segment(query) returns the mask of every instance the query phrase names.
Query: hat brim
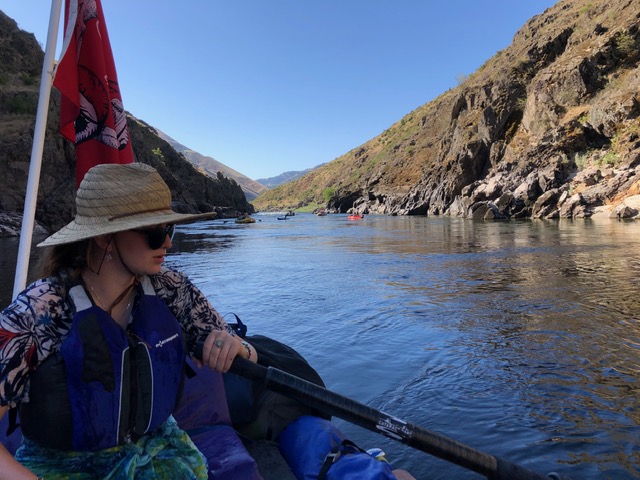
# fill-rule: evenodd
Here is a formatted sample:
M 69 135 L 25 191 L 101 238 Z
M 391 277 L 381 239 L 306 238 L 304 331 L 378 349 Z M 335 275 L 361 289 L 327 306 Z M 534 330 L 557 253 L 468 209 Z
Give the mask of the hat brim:
M 197 214 L 181 214 L 168 209 L 164 211 L 150 212 L 111 220 L 100 217 L 93 217 L 89 223 L 86 218 L 82 224 L 74 220 L 57 232 L 53 234 L 37 245 L 39 247 L 53 246 L 72 243 L 106 234 L 115 233 L 128 230 L 162 224 L 182 224 L 216 217 L 216 212 Z

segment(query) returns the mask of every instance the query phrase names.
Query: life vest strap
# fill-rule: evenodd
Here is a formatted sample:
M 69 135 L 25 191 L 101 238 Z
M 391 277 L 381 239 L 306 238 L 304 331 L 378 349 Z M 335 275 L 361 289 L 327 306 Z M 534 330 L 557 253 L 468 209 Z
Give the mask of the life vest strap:
M 9 425 L 8 426 L 6 436 L 8 437 L 15 431 L 20 427 L 20 425 L 17 420 L 18 414 L 18 407 L 11 407 L 8 412 Z

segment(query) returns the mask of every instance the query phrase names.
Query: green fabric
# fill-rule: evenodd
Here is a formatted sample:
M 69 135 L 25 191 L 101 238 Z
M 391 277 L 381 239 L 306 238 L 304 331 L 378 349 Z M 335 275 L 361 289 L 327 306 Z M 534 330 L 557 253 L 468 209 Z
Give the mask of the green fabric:
M 160 428 L 135 442 L 95 452 L 69 452 L 43 448 L 26 439 L 16 453 L 15 457 L 18 461 L 38 475 L 50 480 L 92 480 L 96 479 L 115 480 L 145 480 L 149 479 L 168 480 L 206 480 L 208 476 L 206 461 L 186 433 L 179 428 L 171 416 Z

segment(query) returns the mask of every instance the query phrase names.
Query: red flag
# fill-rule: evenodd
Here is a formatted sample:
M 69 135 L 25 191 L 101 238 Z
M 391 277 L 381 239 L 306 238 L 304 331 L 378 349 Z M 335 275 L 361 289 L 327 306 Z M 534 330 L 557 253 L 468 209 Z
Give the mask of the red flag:
M 64 29 L 65 35 L 61 59 L 55 74 L 54 85 L 61 93 L 61 122 L 60 131 L 62 135 L 76 144 L 76 178 L 78 186 L 86 172 L 95 165 L 105 163 L 132 163 L 134 159 L 126 118 L 118 83 L 115 66 L 100 0 L 65 0 L 65 18 Z

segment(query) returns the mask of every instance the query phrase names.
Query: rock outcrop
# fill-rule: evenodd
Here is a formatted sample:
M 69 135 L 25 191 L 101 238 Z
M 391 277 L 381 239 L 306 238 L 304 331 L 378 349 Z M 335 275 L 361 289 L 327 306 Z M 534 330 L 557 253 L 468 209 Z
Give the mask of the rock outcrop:
M 430 214 L 492 219 L 530 217 L 534 218 L 585 217 L 601 214 L 630 218 L 639 214 L 626 200 L 640 193 L 640 0 L 613 0 L 605 2 L 565 0 L 530 20 L 515 36 L 512 45 L 500 52 L 457 87 L 412 112 L 377 137 L 297 181 L 268 192 L 252 202 L 259 209 L 275 208 L 288 209 L 310 204 L 336 210 L 397 215 Z M 322 195 L 327 191 L 334 193 L 327 203 Z

